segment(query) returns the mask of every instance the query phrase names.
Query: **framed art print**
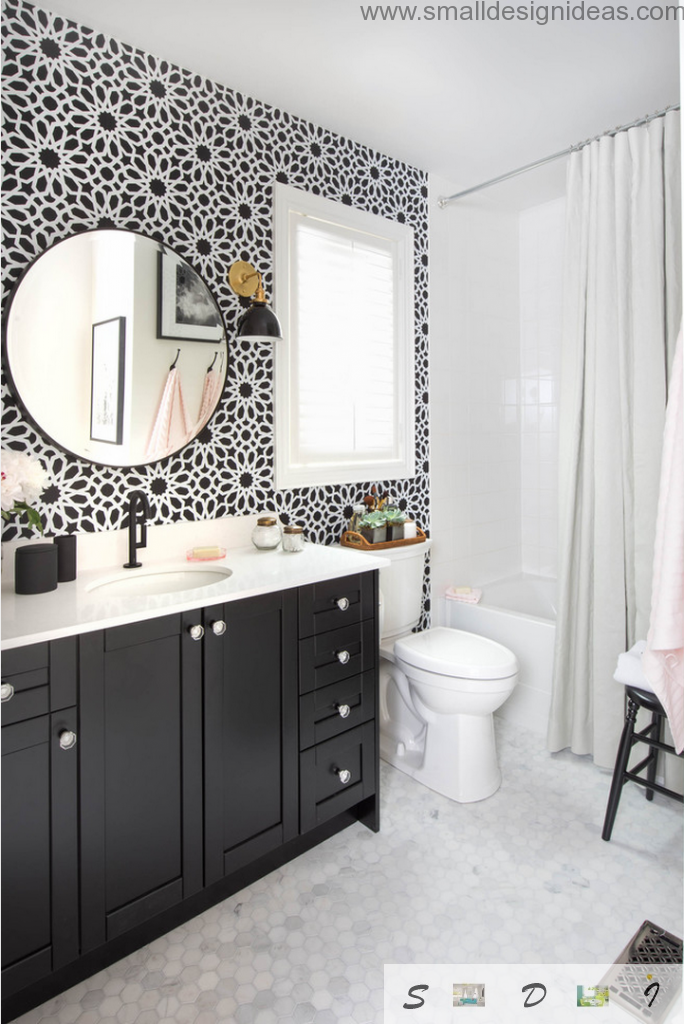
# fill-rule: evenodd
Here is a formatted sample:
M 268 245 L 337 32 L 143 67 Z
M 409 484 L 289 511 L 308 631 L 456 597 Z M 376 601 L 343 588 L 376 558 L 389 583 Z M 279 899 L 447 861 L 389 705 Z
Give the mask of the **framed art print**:
M 200 341 L 215 343 L 223 340 L 224 332 L 221 317 L 213 297 L 200 277 L 184 260 L 170 252 L 162 252 L 159 256 L 159 316 L 158 337 L 163 338 Z
M 115 317 L 92 325 L 91 413 L 90 436 L 92 440 L 118 445 L 122 444 L 123 430 L 126 317 Z

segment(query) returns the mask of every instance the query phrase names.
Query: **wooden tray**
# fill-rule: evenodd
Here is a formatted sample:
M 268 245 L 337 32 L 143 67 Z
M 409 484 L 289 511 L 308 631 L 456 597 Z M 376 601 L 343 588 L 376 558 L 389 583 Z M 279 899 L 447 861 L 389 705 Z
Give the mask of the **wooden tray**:
M 342 536 L 340 543 L 343 546 L 347 546 L 365 551 L 378 551 L 384 549 L 411 545 L 424 542 L 427 539 L 425 533 L 417 526 L 417 537 L 376 543 L 370 543 L 359 533 L 351 531 L 345 531 Z

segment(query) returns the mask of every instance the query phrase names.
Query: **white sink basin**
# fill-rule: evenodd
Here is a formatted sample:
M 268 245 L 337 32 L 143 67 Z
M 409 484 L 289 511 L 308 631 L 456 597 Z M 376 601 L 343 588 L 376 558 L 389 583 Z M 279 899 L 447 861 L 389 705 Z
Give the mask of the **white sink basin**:
M 91 592 L 96 591 L 108 596 L 151 596 L 182 592 L 208 586 L 225 581 L 233 571 L 224 567 L 211 567 L 203 566 L 197 568 L 145 570 L 141 569 L 131 569 L 112 577 L 96 581 L 86 588 Z

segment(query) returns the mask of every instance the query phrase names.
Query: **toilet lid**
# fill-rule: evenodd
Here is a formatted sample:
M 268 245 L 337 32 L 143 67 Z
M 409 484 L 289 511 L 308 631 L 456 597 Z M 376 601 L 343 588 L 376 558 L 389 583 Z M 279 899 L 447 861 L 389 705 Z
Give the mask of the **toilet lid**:
M 497 679 L 512 676 L 518 671 L 517 661 L 514 654 L 504 646 L 490 639 L 464 631 L 443 627 L 436 627 L 420 633 L 412 634 L 396 641 L 394 648 L 395 655 L 414 667 L 453 677 L 480 679 Z

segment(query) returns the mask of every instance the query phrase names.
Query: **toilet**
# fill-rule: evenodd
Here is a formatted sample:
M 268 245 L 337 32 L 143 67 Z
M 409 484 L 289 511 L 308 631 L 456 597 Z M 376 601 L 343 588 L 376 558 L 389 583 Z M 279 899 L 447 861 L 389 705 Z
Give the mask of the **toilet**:
M 471 633 L 444 627 L 435 627 L 419 633 L 411 633 L 420 620 L 424 562 L 431 541 L 385 549 L 377 553 L 391 563 L 380 570 L 380 752 L 383 759 L 435 791 L 461 803 L 483 800 L 497 791 L 502 780 L 496 753 L 493 713 L 511 694 L 519 677 L 515 655 L 499 643 Z

